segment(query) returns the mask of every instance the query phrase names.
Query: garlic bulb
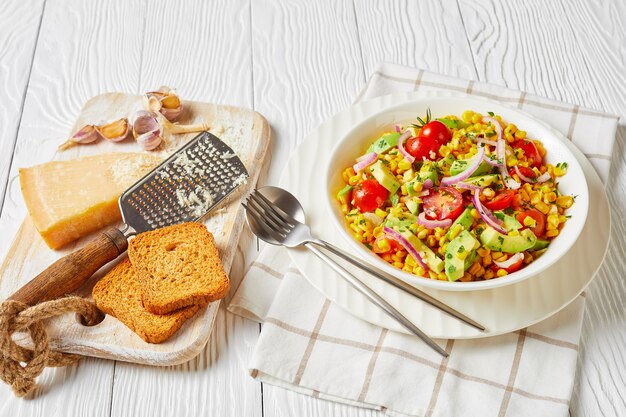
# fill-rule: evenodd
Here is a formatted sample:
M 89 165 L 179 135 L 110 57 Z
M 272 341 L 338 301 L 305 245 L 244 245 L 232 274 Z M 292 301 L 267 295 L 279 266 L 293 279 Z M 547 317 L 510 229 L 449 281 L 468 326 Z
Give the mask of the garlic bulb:
M 162 143 L 161 131 L 161 127 L 157 119 L 157 115 L 149 111 L 141 110 L 136 113 L 133 125 L 133 136 L 142 148 L 146 150 L 152 150 L 158 147 Z
M 58 147 L 59 150 L 64 150 L 69 148 L 77 144 L 84 144 L 93 142 L 98 139 L 99 135 L 95 125 L 86 125 L 73 134 L 69 139 Z
M 179 118 L 183 111 L 183 106 L 175 90 L 168 87 L 162 86 L 156 91 L 149 92 L 145 94 L 147 101 L 146 108 L 151 111 L 161 113 L 168 121 L 174 121 Z
M 122 118 L 115 121 L 102 125 L 96 127 L 97 132 L 104 138 L 111 141 L 115 142 L 119 142 L 125 139 L 129 135 L 130 131 L 130 125 L 127 118 Z

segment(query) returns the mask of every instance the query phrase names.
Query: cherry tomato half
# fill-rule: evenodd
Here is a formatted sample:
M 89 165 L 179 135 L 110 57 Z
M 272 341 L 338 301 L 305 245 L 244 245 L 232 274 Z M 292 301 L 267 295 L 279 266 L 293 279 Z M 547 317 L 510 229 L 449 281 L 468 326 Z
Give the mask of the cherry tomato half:
M 373 179 L 368 179 L 358 184 L 353 194 L 354 196 L 354 205 L 362 212 L 366 212 L 373 211 L 382 206 L 387 198 L 389 193 L 387 189 L 386 189 L 377 181 Z
M 534 167 L 540 167 L 542 162 L 542 158 L 534 142 L 530 140 L 522 139 L 523 140 L 518 140 L 512 143 L 512 147 L 518 149 L 522 149 L 530 165 Z
M 534 171 L 527 167 L 520 166 L 516 167 L 518 168 L 521 174 L 531 179 L 535 179 L 536 175 Z M 514 176 L 512 175 L 517 174 L 516 170 L 512 167 L 509 171 L 509 175 Z
M 517 220 L 524 226 L 524 220 L 526 217 L 530 217 L 536 221 L 535 227 L 532 227 L 531 230 L 538 238 L 544 235 L 545 229 L 545 223 L 546 219 L 542 212 L 534 209 L 530 209 L 532 210 L 527 210 L 521 213 L 516 216 Z
M 441 145 L 446 144 L 452 137 L 452 133 L 445 124 L 437 120 L 433 120 L 423 126 L 418 136 L 420 138 L 428 138 L 435 139 Z
M 455 220 L 460 215 L 464 208 L 462 195 L 455 189 L 451 187 L 440 187 L 431 189 L 428 195 L 422 198 L 425 213 L 428 218 L 440 220 L 449 219 Z
M 498 210 L 502 210 L 510 207 L 516 193 L 512 190 L 506 190 L 501 192 L 497 195 L 491 200 L 483 203 L 485 207 L 492 211 Z
M 438 151 L 441 145 L 435 138 L 427 137 L 420 137 L 408 139 L 406 147 L 407 152 L 420 161 L 424 159 L 435 160 L 439 156 Z

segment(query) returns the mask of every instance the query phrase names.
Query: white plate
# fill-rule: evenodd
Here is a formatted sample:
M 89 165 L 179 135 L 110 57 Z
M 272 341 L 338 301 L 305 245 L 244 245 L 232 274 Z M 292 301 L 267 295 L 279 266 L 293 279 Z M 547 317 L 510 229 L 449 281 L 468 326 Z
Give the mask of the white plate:
M 536 275 L 560 259 L 570 249 L 581 233 L 587 216 L 589 200 L 588 189 L 583 171 L 575 156 L 566 145 L 567 139 L 561 134 L 527 114 L 487 99 L 459 95 L 452 97 L 423 97 L 399 103 L 376 112 L 359 123 L 340 139 L 332 151 L 324 171 L 326 175 L 326 190 L 324 202 L 331 221 L 360 257 L 372 265 L 409 283 L 436 289 L 452 291 L 462 291 L 483 290 L 512 284 Z M 571 217 L 559 235 L 552 241 L 544 254 L 533 262 L 518 271 L 498 279 L 470 282 L 433 280 L 408 273 L 392 266 L 355 239 L 346 222 L 336 198 L 336 193 L 346 185 L 341 175 L 345 168 L 352 165 L 356 157 L 364 153 L 373 139 L 390 130 L 390 127 L 396 124 L 406 125 L 413 122 L 416 114 L 425 114 L 429 107 L 434 115 L 442 116 L 450 114 L 460 114 L 468 108 L 483 114 L 493 111 L 509 123 L 514 123 L 527 131 L 529 137 L 540 139 L 548 151 L 546 161 L 554 165 L 558 163 L 568 163 L 568 174 L 559 179 L 559 191 L 564 195 L 577 195 L 576 202 L 567 212 Z
M 541 273 L 518 283 L 488 290 L 461 292 L 437 290 L 421 287 L 421 289 L 485 325 L 488 330 L 482 333 L 393 287 L 348 266 L 349 270 L 384 297 L 408 318 L 432 337 L 461 339 L 486 337 L 513 331 L 532 325 L 554 314 L 575 299 L 589 284 L 603 260 L 609 243 L 610 211 L 603 185 L 591 165 L 574 145 L 568 142 L 567 146 L 577 159 L 584 171 L 589 191 L 589 209 L 586 223 L 579 238 L 566 255 Z M 294 152 L 281 178 L 281 186 L 294 194 L 305 208 L 308 222 L 314 234 L 337 245 L 350 253 L 355 252 L 331 223 L 323 203 L 326 193 L 322 170 L 336 142 L 361 120 L 381 109 L 396 103 L 426 97 L 460 97 L 454 94 L 440 93 L 402 93 L 377 98 L 357 104 L 333 117 L 311 132 Z M 290 257 L 311 283 L 327 297 L 354 315 L 374 324 L 397 331 L 406 332 L 403 328 L 346 283 L 324 263 L 303 249 L 288 250 Z

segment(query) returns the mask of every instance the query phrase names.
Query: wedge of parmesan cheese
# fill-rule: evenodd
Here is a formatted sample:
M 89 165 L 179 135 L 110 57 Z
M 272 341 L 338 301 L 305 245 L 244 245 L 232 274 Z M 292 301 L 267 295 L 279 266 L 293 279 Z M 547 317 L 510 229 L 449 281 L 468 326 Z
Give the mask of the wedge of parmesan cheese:
M 113 153 L 85 157 L 72 160 L 51 162 L 19 170 L 21 190 L 32 221 L 46 243 L 50 248 L 57 249 L 88 234 L 120 220 L 121 214 L 118 205 L 118 199 L 121 194 L 160 162 L 161 158 L 153 155 L 138 153 Z

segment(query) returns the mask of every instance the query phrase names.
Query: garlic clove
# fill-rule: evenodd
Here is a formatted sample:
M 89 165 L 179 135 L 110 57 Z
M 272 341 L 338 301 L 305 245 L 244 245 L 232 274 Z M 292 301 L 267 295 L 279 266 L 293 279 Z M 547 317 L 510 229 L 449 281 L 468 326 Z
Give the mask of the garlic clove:
M 159 112 L 170 121 L 174 121 L 182 114 L 183 106 L 175 90 L 168 87 L 162 86 L 159 90 L 146 93 L 146 97 L 148 98 L 147 108 L 152 111 Z
M 96 129 L 100 135 L 104 138 L 113 142 L 119 142 L 125 139 L 129 135 L 130 131 L 130 125 L 127 118 L 122 118 L 115 121 L 102 125 L 96 127 Z
M 181 105 L 176 108 L 171 109 L 171 108 L 162 107 L 159 112 L 169 121 L 174 121 L 179 118 L 182 113 L 183 109 L 182 105 Z
M 76 145 L 77 144 L 84 144 L 93 142 L 98 139 L 99 135 L 98 131 L 94 125 L 85 125 L 71 136 L 69 139 L 58 147 L 59 150 L 64 150 Z
M 133 136 L 140 145 L 140 146 L 146 150 L 152 150 L 159 146 L 162 141 L 161 132 L 161 127 L 157 119 L 158 116 L 154 113 L 149 111 L 141 110 L 136 113 L 133 125 Z
M 136 139 L 140 146 L 144 149 L 149 151 L 154 149 L 158 147 L 162 142 L 162 138 L 159 134 L 160 130 L 155 131 L 147 132 L 146 133 L 139 135 Z

